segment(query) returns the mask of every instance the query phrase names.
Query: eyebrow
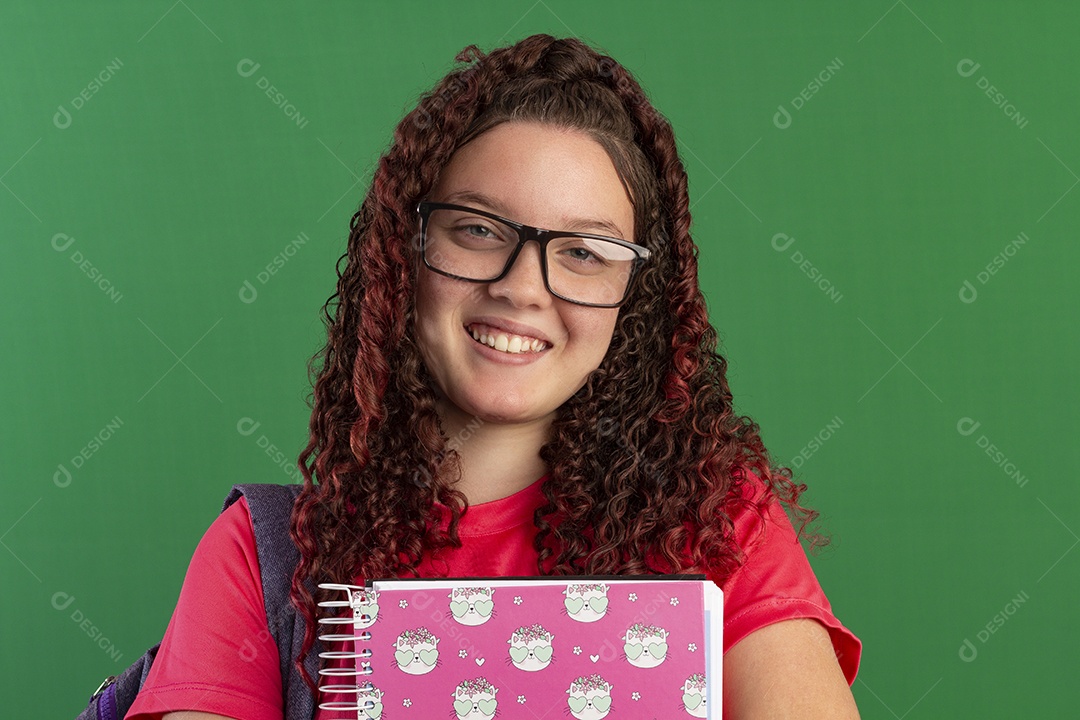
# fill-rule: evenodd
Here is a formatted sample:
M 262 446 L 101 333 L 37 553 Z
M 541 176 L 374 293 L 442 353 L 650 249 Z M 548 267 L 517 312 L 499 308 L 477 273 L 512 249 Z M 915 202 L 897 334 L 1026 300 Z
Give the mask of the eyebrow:
M 485 206 L 490 210 L 498 214 L 508 217 L 509 212 L 504 204 L 497 199 L 478 191 L 463 190 L 446 195 L 445 201 L 453 203 L 458 202 L 476 203 Z M 623 239 L 624 233 L 612 222 L 603 218 L 595 217 L 591 218 L 573 218 L 567 221 L 567 226 L 558 230 L 580 231 L 584 232 L 590 229 L 599 229 L 616 238 Z

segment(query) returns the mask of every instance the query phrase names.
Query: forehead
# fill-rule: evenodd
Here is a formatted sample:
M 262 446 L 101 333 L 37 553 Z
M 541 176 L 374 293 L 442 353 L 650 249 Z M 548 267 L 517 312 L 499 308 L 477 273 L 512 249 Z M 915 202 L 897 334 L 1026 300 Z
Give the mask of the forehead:
M 473 202 L 463 203 L 487 209 L 521 222 L 551 229 L 584 229 L 580 220 L 594 221 L 594 232 L 617 233 L 620 237 L 633 238 L 633 206 L 609 156 L 602 146 L 585 132 L 532 122 L 506 122 L 492 128 L 458 149 L 442 171 L 432 194 L 433 199 L 444 201 L 456 193 L 459 198 L 471 197 Z M 490 203 L 477 203 L 477 196 L 489 199 Z

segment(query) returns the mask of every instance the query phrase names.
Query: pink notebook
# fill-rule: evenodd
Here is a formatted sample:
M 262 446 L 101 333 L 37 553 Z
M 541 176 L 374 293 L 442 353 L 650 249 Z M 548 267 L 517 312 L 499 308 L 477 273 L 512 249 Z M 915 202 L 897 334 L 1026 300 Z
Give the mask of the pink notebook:
M 323 692 L 356 694 L 354 702 L 323 702 L 320 707 L 357 720 L 499 720 L 546 718 L 553 720 L 720 718 L 722 663 L 722 590 L 703 576 L 610 576 L 380 580 L 363 587 L 338 584 L 320 586 L 342 591 L 342 599 L 323 603 L 327 607 L 352 607 L 352 617 L 322 617 L 319 623 L 338 632 L 320 635 L 328 657 L 356 659 L 351 669 L 325 669 Z

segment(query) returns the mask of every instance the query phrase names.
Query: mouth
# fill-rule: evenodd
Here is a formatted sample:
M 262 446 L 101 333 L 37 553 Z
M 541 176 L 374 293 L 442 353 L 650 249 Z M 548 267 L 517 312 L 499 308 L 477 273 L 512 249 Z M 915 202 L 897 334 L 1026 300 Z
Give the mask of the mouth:
M 498 351 L 513 355 L 520 354 L 534 354 L 543 352 L 549 347 L 548 343 L 540 339 L 511 333 L 486 325 L 478 323 L 470 323 L 463 328 L 475 342 L 485 345 Z

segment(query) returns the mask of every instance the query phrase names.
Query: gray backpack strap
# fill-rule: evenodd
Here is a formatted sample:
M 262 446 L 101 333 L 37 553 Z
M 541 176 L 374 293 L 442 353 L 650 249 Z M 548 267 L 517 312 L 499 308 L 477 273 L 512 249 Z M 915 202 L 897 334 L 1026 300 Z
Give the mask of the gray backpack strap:
M 303 644 L 306 622 L 291 604 L 289 595 L 294 570 L 300 559 L 300 554 L 289 534 L 292 509 L 302 487 L 298 484 L 285 485 L 271 484 L 235 484 L 223 505 L 223 511 L 242 495 L 246 499 L 251 515 L 257 549 L 268 627 L 278 647 L 284 698 L 284 720 L 313 720 L 315 713 L 315 700 L 299 672 L 293 666 L 293 659 Z M 323 651 L 321 641 L 316 638 L 312 651 L 304 658 L 304 666 L 313 679 L 318 682 L 319 653 Z M 306 581 L 308 591 L 314 594 L 315 588 L 310 579 Z

